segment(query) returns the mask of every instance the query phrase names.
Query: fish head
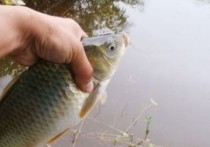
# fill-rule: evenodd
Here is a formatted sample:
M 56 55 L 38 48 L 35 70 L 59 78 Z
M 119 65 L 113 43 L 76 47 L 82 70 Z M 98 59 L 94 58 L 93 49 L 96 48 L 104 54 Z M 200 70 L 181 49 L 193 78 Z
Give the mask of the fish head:
M 116 34 L 108 34 L 103 36 L 93 37 L 86 40 L 82 40 L 84 41 L 83 43 L 87 57 L 89 61 L 93 68 L 94 73 L 93 74 L 94 78 L 98 79 L 100 81 L 104 80 L 112 76 L 116 70 L 118 65 L 126 50 L 126 48 L 128 44 L 128 38 L 127 34 L 123 33 L 120 33 Z

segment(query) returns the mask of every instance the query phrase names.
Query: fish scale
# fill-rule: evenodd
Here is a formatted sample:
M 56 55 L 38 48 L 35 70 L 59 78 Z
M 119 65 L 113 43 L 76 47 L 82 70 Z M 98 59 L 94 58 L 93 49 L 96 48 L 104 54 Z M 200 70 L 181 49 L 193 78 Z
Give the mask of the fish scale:
M 45 145 L 52 139 L 61 133 L 77 124 L 90 110 L 95 104 L 98 99 L 105 88 L 109 80 L 103 80 L 110 78 L 115 70 L 124 52 L 126 41 L 124 34 L 113 34 L 113 35 L 90 38 L 84 39 L 83 46 L 93 45 L 97 42 L 96 48 L 86 50 L 86 54 L 94 70 L 94 77 L 96 76 L 98 80 L 94 80 L 95 87 L 92 93 L 86 93 L 78 89 L 73 79 L 73 76 L 70 71 L 70 65 L 64 64 L 57 64 L 42 60 L 40 60 L 33 66 L 24 72 L 13 81 L 11 85 L 7 87 L 5 92 L 4 92 L 0 101 L 0 147 L 40 147 Z M 116 51 L 109 51 L 109 46 L 105 46 L 104 44 L 116 45 Z M 114 63 L 115 67 L 101 66 L 101 64 L 108 62 Z M 109 55 L 110 57 L 108 61 L 102 61 L 108 58 Z M 108 56 L 105 58 L 101 57 L 101 55 Z M 110 54 L 113 52 L 113 55 Z
M 81 100 L 73 99 L 69 95 L 69 100 L 67 95 L 64 97 L 60 95 L 59 91 L 66 91 L 68 86 L 72 80 L 68 70 L 67 65 L 61 65 L 49 63 L 46 64 L 46 61 L 39 61 L 39 63 L 35 66 L 30 69 L 31 72 L 26 72 L 21 75 L 23 78 L 19 79 L 15 84 L 11 92 L 7 97 L 10 97 L 10 99 L 4 98 L 4 105 L 1 105 L 0 114 L 0 119 L 1 123 L 0 125 L 1 129 L 0 134 L 0 146 L 4 147 L 8 144 L 8 140 L 6 138 L 6 144 L 3 143 L 1 134 L 4 134 L 4 132 L 13 132 L 13 139 L 18 141 L 11 144 L 10 147 L 22 147 L 27 145 L 23 142 L 19 142 L 18 138 L 26 138 L 23 140 L 27 140 L 27 138 L 33 138 L 38 142 L 42 140 L 42 136 L 35 134 L 42 134 L 41 131 L 50 133 L 52 130 L 54 131 L 56 127 L 56 121 L 63 117 L 67 115 L 69 116 L 68 111 L 66 111 L 68 103 L 75 103 L 76 106 Z M 23 101 L 19 100 L 24 96 L 28 96 L 28 98 Z M 20 119 L 18 121 L 14 119 L 18 117 L 25 119 L 24 121 Z M 27 126 L 33 126 L 33 128 L 27 129 L 29 131 L 25 131 Z M 22 90 L 22 85 L 27 85 L 26 89 Z M 52 125 L 49 127 L 45 131 L 47 123 Z M 46 76 L 54 80 L 45 80 Z M 8 109 L 7 108 L 15 104 L 15 106 Z M 41 139 L 34 138 L 36 135 Z M 36 88 L 36 92 L 31 89 Z M 12 131 L 16 129 L 16 134 Z M 34 75 L 37 78 L 33 78 Z M 48 86 L 50 88 L 44 88 Z M 68 89 L 70 94 L 70 89 Z M 38 77 L 35 75 L 39 75 Z M 12 113 L 17 112 L 19 113 Z M 57 132 L 60 133 L 60 131 Z

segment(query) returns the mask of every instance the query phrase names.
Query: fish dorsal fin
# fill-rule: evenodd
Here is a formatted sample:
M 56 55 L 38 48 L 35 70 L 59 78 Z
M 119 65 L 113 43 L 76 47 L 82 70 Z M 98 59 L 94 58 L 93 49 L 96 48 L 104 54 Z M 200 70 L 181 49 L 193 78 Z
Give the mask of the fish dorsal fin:
M 20 74 L 16 76 L 7 84 L 7 85 L 4 89 L 0 96 L 0 103 L 2 101 L 5 96 L 6 96 L 8 92 L 18 79 L 20 78 L 21 74 Z
M 51 139 L 49 140 L 47 144 L 51 144 L 58 140 L 60 138 L 69 130 L 71 130 L 69 128 L 65 130 L 57 135 Z
M 87 116 L 87 115 L 92 109 L 100 99 L 103 94 L 104 93 L 107 86 L 110 80 L 111 79 L 108 79 L 104 81 L 98 83 L 94 89 L 87 98 L 84 103 L 80 112 L 80 117 L 82 118 L 86 116 Z

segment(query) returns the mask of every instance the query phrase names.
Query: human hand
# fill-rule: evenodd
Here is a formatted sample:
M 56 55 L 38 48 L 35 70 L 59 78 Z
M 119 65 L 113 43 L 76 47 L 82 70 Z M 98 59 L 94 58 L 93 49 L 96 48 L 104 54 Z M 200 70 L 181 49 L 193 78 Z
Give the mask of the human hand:
M 74 73 L 76 82 L 79 88 L 84 91 L 89 92 L 93 89 L 92 76 L 92 72 L 93 70 L 85 54 L 81 41 L 81 37 L 88 37 L 85 33 L 81 28 L 74 20 L 70 19 L 51 16 L 37 12 L 28 8 L 24 7 L 15 7 L 17 16 L 13 25 L 18 33 L 18 38 L 16 41 L 18 45 L 8 54 L 19 63 L 26 66 L 30 66 L 36 63 L 36 61 L 40 58 L 57 63 L 71 63 L 72 68 Z

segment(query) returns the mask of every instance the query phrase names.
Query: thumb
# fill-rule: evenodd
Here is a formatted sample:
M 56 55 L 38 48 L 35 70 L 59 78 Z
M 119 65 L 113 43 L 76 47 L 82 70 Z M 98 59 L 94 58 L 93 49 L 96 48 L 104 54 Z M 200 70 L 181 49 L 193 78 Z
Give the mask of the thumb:
M 74 55 L 72 59 L 71 64 L 72 69 L 75 76 L 76 83 L 79 88 L 83 91 L 86 92 L 90 92 L 92 91 L 94 86 L 93 83 L 92 78 L 93 68 L 92 68 L 90 63 L 89 62 L 84 51 L 84 49 L 81 43 L 81 41 L 78 45 L 77 49 L 74 53 Z

